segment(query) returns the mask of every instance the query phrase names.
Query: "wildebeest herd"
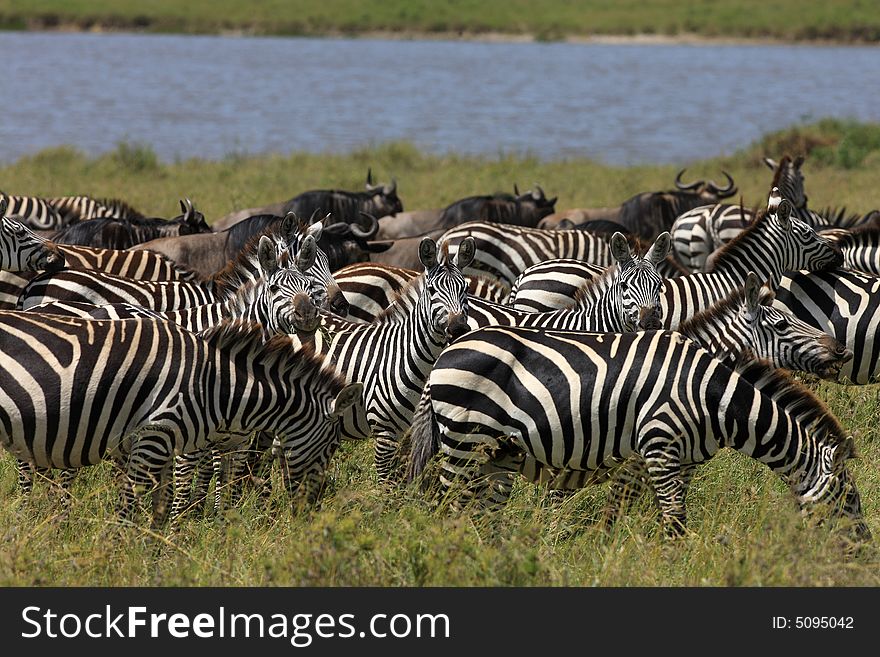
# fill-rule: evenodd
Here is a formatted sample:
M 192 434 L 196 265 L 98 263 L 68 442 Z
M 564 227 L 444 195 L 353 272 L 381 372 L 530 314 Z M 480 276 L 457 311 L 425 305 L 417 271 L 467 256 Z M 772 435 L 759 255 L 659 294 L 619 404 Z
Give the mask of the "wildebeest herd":
M 246 484 L 266 493 L 274 466 L 297 507 L 321 499 L 329 463 L 343 440 L 374 440 L 377 479 L 385 487 L 417 482 L 427 491 L 450 496 L 453 509 L 490 509 L 505 504 L 517 477 L 558 492 L 610 481 L 604 524 L 610 526 L 639 494 L 652 490 L 670 536 L 686 529 L 685 497 L 696 466 L 727 446 L 764 463 L 785 481 L 805 514 L 834 518 L 855 539 L 869 539 L 856 484 L 846 466 L 857 450 L 849 431 L 789 370 L 856 386 L 875 381 L 880 370 L 880 346 L 874 343 L 880 316 L 880 214 L 808 209 L 801 158 L 765 159 L 773 174 L 759 210 L 722 203 L 736 193 L 735 181 L 675 181 L 675 190 L 642 193 L 616 207 L 559 211 L 541 188 L 465 198 L 441 210 L 404 211 L 396 182 L 375 185 L 369 172 L 365 191 L 312 190 L 283 202 L 231 213 L 209 225 L 190 199 L 182 200 L 180 217 L 148 218 L 122 200 L 81 197 L 41 198 L 3 195 L 0 288 L 0 441 L 17 458 L 21 492 L 28 495 L 37 479 L 52 481 L 66 492 L 79 468 L 110 460 L 119 471 L 119 518 L 130 521 L 138 494 L 151 491 L 153 526 L 177 525 L 206 502 L 214 480 L 213 508 L 239 503 Z

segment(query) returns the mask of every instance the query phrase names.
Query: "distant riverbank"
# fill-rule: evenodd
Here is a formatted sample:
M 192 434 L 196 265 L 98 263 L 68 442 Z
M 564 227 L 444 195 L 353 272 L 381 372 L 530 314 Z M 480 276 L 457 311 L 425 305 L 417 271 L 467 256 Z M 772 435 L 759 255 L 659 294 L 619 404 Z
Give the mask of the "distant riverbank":
M 761 0 L 740 0 L 709 5 L 695 0 L 621 0 L 612 4 L 591 0 L 574 4 L 560 0 L 549 0 L 538 5 L 524 0 L 488 0 L 478 3 L 438 3 L 427 0 L 292 0 L 281 4 L 273 0 L 239 3 L 228 0 L 182 2 L 157 0 L 148 5 L 129 0 L 0 0 L 0 30 L 125 31 L 164 33 L 267 35 L 278 36 L 338 36 L 378 38 L 502 41 L 552 41 L 602 43 L 738 43 L 880 44 L 880 9 L 858 0 L 843 0 L 833 3 L 778 0 L 770 7 Z

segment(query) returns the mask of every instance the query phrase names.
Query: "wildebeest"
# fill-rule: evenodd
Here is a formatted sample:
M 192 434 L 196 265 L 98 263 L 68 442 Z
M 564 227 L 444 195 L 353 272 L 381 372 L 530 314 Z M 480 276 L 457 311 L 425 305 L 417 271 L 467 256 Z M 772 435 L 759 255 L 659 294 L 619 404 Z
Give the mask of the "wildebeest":
M 686 169 L 682 169 L 675 177 L 676 190 L 638 193 L 625 201 L 618 207 L 586 208 L 573 209 L 550 218 L 540 224 L 540 228 L 555 228 L 561 220 L 568 218 L 577 223 L 598 219 L 617 222 L 625 227 L 630 233 L 648 241 L 655 239 L 661 232 L 668 231 L 677 217 L 684 212 L 700 206 L 716 203 L 721 199 L 731 197 L 738 191 L 733 179 L 727 172 L 722 171 L 728 182 L 727 187 L 720 187 L 713 181 L 698 180 L 687 184 L 680 180 Z
M 393 178 L 390 184 L 372 185 L 371 170 L 367 173 L 366 192 L 353 192 L 338 190 L 313 190 L 304 192 L 286 202 L 282 209 L 282 215 L 292 212 L 301 217 L 321 216 L 331 215 L 330 223 L 359 223 L 362 212 L 378 217 L 395 214 L 403 211 L 403 205 L 397 194 L 397 183 Z M 325 221 L 325 226 L 330 224 Z
M 543 189 L 536 185 L 535 189 L 521 195 L 518 188 L 514 186 L 515 195 L 499 193 L 493 195 L 468 197 L 454 202 L 445 208 L 440 217 L 439 224 L 428 228 L 443 228 L 448 229 L 469 221 L 483 221 L 531 227 L 535 227 L 541 219 L 553 212 L 557 198 L 547 199 Z
M 87 246 L 112 249 L 126 249 L 140 243 L 159 238 L 213 232 L 207 223 L 203 214 L 197 210 L 189 199 L 180 200 L 182 214 L 169 220 L 156 217 L 120 219 L 112 218 L 97 218 L 71 224 L 57 231 L 52 238 L 56 243 Z
M 228 261 L 234 259 L 251 237 L 281 222 L 284 218 L 271 214 L 262 214 L 249 217 L 220 232 L 204 235 L 191 235 L 153 240 L 132 248 L 159 252 L 179 264 L 194 270 L 207 277 L 222 269 Z M 377 233 L 378 223 L 374 216 L 361 217 L 361 223 L 325 225 L 317 244 L 326 253 L 331 271 L 356 262 L 369 261 L 372 254 L 387 250 L 391 244 L 367 242 Z

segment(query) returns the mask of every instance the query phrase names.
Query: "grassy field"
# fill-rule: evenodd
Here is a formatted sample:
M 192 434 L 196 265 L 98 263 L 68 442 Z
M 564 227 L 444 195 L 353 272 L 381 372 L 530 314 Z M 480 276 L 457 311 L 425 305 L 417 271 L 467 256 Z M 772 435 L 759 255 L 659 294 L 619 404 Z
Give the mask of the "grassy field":
M 526 0 L 452 0 L 441 2 L 426 0 L 325 0 L 257 0 L 246 3 L 224 0 L 179 3 L 174 0 L 156 0 L 146 3 L 129 0 L 0 0 L 0 26 L 10 29 L 46 28 L 107 29 L 134 29 L 158 32 L 211 33 L 226 31 L 288 35 L 359 34 L 380 31 L 407 34 L 451 33 L 528 35 L 545 41 L 585 35 L 664 35 L 695 34 L 706 37 L 742 37 L 793 40 L 880 41 L 880 9 L 870 0 L 799 1 L 795 0 L 738 0 L 734 2 L 699 0 L 583 0 L 553 0 L 537 3 Z
M 54 496 L 48 485 L 40 485 L 29 503 L 17 495 L 13 459 L 0 454 L 0 585 L 504 585 L 805 585 L 809 586 L 880 585 L 880 553 L 873 544 L 854 556 L 847 553 L 834 533 L 805 526 L 786 487 L 767 468 L 736 453 L 723 452 L 700 470 L 688 498 L 690 536 L 671 543 L 663 539 L 652 505 L 645 499 L 607 538 L 594 526 L 604 501 L 605 487 L 588 488 L 561 502 L 530 485 L 518 484 L 511 505 L 493 516 L 456 515 L 430 506 L 414 488 L 386 492 L 376 483 L 369 444 L 346 445 L 332 462 L 330 486 L 321 509 L 294 516 L 276 492 L 267 514 L 253 498 L 220 521 L 206 517 L 189 520 L 173 542 L 141 530 L 115 531 L 110 468 L 99 467 L 84 472 L 74 485 L 75 503 L 66 522 L 55 517 Z M 178 198 L 189 195 L 211 220 L 233 209 L 286 199 L 310 187 L 360 188 L 368 165 L 383 179 L 395 174 L 407 209 L 440 207 L 461 196 L 539 182 L 550 195 L 559 195 L 558 207 L 615 204 L 637 190 L 670 188 L 676 167 L 665 166 L 616 169 L 584 160 L 545 162 L 521 157 L 481 158 L 425 155 L 408 144 L 392 144 L 341 156 L 299 154 L 267 158 L 231 156 L 221 161 L 159 162 L 149 149 L 125 144 L 106 156 L 91 159 L 70 149 L 48 150 L 0 169 L 3 190 L 11 193 L 56 195 L 78 193 L 122 197 L 144 211 L 162 216 L 176 213 Z M 721 166 L 733 173 L 749 205 L 765 200 L 770 177 L 759 156 L 809 152 L 804 169 L 811 205 L 846 205 L 861 212 L 880 205 L 876 186 L 880 167 L 880 126 L 827 122 L 771 135 L 731 157 L 692 163 L 687 176 L 720 177 Z M 822 383 L 816 391 L 854 435 L 862 457 L 851 465 L 871 532 L 880 537 L 880 386 L 846 387 Z

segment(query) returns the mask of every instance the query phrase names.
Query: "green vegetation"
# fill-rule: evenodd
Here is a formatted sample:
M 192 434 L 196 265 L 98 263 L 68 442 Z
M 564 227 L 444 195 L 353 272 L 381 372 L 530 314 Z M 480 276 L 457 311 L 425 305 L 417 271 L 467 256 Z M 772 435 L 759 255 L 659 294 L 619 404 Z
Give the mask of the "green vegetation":
M 125 0 L 0 0 L 0 26 L 10 29 L 55 28 L 146 30 L 156 32 L 210 33 L 240 31 L 257 34 L 295 35 L 356 34 L 383 31 L 405 34 L 456 33 L 475 35 L 490 33 L 529 35 L 543 41 L 590 35 L 677 35 L 685 33 L 709 37 L 742 37 L 793 40 L 880 41 L 880 10 L 872 0 L 807 1 L 789 0 L 741 0 L 726 2 L 719 0 L 548 0 L 537 4 L 528 0 L 325 0 L 256 0 L 244 3 L 227 0 L 179 2 L 172 0 L 153 0 L 148 3 Z
M 874 544 L 851 556 L 828 529 L 806 527 L 785 485 L 763 466 L 736 453 L 724 452 L 700 469 L 688 499 L 690 536 L 672 543 L 663 539 L 652 505 L 644 499 L 608 538 L 594 526 L 603 505 L 605 486 L 591 487 L 561 502 L 530 485 L 518 484 L 511 505 L 496 515 L 477 517 L 433 509 L 416 489 L 385 492 L 375 480 L 370 444 L 345 445 L 332 461 L 330 485 L 320 510 L 292 516 L 281 494 L 274 493 L 266 514 L 253 497 L 221 522 L 207 517 L 190 519 L 172 542 L 139 530 L 116 531 L 110 467 L 85 470 L 73 486 L 76 499 L 67 522 L 56 518 L 55 496 L 47 484 L 38 484 L 34 500 L 27 502 L 18 497 L 13 458 L 0 454 L 0 585 L 809 585 L 880 585 L 880 554 Z M 119 196 L 148 214 L 175 215 L 179 197 L 190 196 L 210 220 L 236 209 L 282 200 L 314 187 L 361 188 L 368 165 L 383 181 L 395 174 L 407 209 L 440 207 L 462 196 L 539 182 L 550 195 L 559 195 L 558 208 L 616 204 L 636 191 L 671 188 L 676 166 L 613 168 L 582 159 L 553 162 L 514 156 L 488 158 L 426 155 L 409 144 L 391 144 L 343 155 L 292 154 L 262 157 L 230 156 L 221 161 L 162 162 L 144 145 L 125 145 L 102 157 L 90 158 L 68 148 L 48 150 L 0 169 L 3 190 L 18 194 Z M 765 201 L 771 176 L 759 158 L 807 151 L 804 169 L 811 206 L 842 205 L 863 212 L 879 205 L 876 188 L 880 127 L 834 121 L 777 132 L 729 157 L 692 163 L 685 177 L 720 177 L 720 167 L 732 172 L 749 206 Z M 821 383 L 816 392 L 854 435 L 862 458 L 851 465 L 870 528 L 880 538 L 880 386 L 846 387 Z

